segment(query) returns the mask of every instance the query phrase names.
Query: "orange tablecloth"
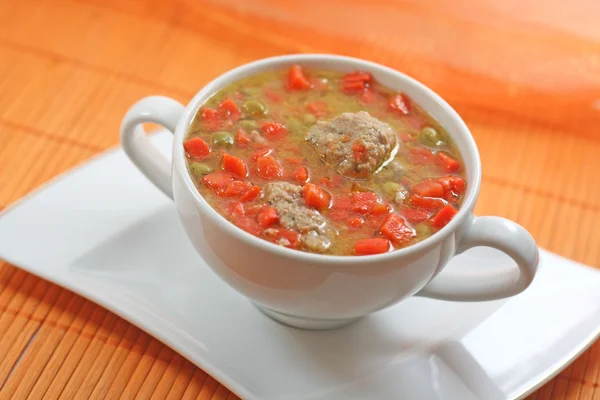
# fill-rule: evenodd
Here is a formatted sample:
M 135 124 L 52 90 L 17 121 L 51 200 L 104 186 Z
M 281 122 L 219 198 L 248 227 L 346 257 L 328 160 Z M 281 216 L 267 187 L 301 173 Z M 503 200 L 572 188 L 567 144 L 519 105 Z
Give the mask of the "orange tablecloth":
M 479 143 L 484 167 L 484 181 L 477 213 L 501 215 L 516 220 L 530 230 L 542 247 L 598 268 L 600 262 L 600 1 L 514 0 L 495 1 L 343 0 L 170 1 L 116 0 L 2 0 L 0 8 L 0 207 L 6 206 L 63 171 L 118 143 L 118 128 L 123 113 L 136 100 L 149 94 L 165 94 L 184 102 L 213 77 L 241 63 L 271 55 L 296 52 L 332 52 L 370 59 L 406 72 L 438 91 L 463 115 Z M 104 309 L 3 262 L 0 266 L 0 399 L 11 398 L 116 398 L 120 395 L 142 398 L 235 398 L 227 389 L 164 345 Z M 563 372 L 531 397 L 538 399 L 600 399 L 600 344 L 596 344 Z

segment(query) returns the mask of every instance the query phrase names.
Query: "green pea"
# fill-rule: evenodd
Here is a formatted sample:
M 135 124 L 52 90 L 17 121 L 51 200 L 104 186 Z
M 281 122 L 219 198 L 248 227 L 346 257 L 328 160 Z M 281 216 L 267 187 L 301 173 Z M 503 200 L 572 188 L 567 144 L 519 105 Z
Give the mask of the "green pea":
M 311 113 L 307 113 L 303 115 L 303 120 L 306 125 L 311 126 L 317 122 L 317 118 Z
M 395 197 L 396 192 L 400 190 L 403 186 L 395 182 L 391 182 L 389 181 L 382 184 L 381 183 L 381 187 L 383 191 L 386 195 L 391 197 Z
M 265 115 L 267 111 L 265 105 L 261 102 L 257 100 L 251 99 L 245 102 L 242 107 L 245 112 L 253 116 L 261 116 Z
M 203 163 L 196 162 L 192 162 L 189 166 L 191 172 L 194 177 L 200 177 L 205 175 L 211 172 L 212 168 L 208 165 Z
M 432 146 L 439 146 L 445 144 L 440 135 L 434 128 L 430 127 L 426 127 L 421 130 L 420 136 L 420 140 L 425 144 Z
M 303 134 L 306 130 L 306 128 L 299 120 L 295 119 L 289 119 L 286 125 L 287 125 L 288 130 L 293 134 Z
M 238 123 L 239 126 L 243 129 L 249 132 L 249 131 L 254 130 L 258 127 L 258 123 L 254 120 L 240 120 Z
M 220 132 L 215 132 L 212 136 L 212 142 L 215 146 L 224 147 L 232 147 L 234 144 L 234 137 L 232 133 L 224 131 L 218 131 Z
M 433 233 L 432 229 L 428 224 L 424 223 L 419 223 L 414 226 L 415 231 L 417 235 L 423 239 L 432 235 Z

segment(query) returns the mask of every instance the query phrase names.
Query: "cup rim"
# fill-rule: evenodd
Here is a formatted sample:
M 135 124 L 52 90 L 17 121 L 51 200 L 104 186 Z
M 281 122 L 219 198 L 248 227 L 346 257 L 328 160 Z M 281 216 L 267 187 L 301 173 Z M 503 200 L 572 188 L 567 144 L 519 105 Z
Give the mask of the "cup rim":
M 435 246 L 457 230 L 470 216 L 474 207 L 481 186 L 481 164 L 478 149 L 470 131 L 458 113 L 439 95 L 419 81 L 399 71 L 374 62 L 352 57 L 330 54 L 291 54 L 260 59 L 237 67 L 218 76 L 203 87 L 187 105 L 178 123 L 174 134 L 172 158 L 173 162 L 173 172 L 176 173 L 192 196 L 196 204 L 205 215 L 233 236 L 249 245 L 269 253 L 313 264 L 341 264 L 364 265 L 410 256 Z M 451 137 L 458 134 L 464 136 L 465 142 L 472 157 L 472 165 L 467 165 L 464 154 L 461 153 L 466 169 L 472 168 L 473 172 L 468 182 L 466 195 L 460 208 L 454 218 L 443 228 L 428 238 L 407 247 L 380 254 L 359 256 L 353 255 L 328 255 L 301 251 L 277 245 L 255 236 L 238 227 L 215 210 L 200 194 L 186 168 L 183 141 L 196 112 L 213 94 L 228 84 L 254 73 L 276 67 L 283 67 L 302 62 L 329 62 L 348 65 L 355 69 L 367 70 L 375 75 L 385 74 L 391 76 L 403 86 L 419 91 L 440 106 L 444 112 L 457 125 L 457 132 L 449 133 Z

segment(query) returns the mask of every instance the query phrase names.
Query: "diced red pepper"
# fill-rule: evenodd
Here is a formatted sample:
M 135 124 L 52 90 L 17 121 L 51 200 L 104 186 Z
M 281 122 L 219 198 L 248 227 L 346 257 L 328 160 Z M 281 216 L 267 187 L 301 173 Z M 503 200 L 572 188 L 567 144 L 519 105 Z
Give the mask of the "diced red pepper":
M 230 214 L 234 217 L 244 217 L 245 215 L 245 210 L 244 205 L 240 202 L 233 202 L 230 209 Z
M 279 228 L 278 231 L 277 239 L 286 239 L 290 244 L 291 245 L 285 247 L 289 247 L 292 248 L 297 248 L 299 244 L 300 235 L 299 233 L 292 230 L 285 229 L 283 228 Z
M 238 145 L 243 146 L 244 146 L 250 143 L 251 141 L 250 137 L 246 131 L 242 129 L 238 129 L 237 133 L 236 134 L 235 141 Z
M 248 202 L 253 200 L 257 198 L 261 192 L 261 188 L 257 186 L 251 186 L 240 198 L 241 203 L 242 202 Z
M 453 191 L 457 196 L 461 194 L 465 191 L 466 187 L 465 181 L 461 178 L 457 176 L 448 176 L 446 177 L 438 178 L 437 180 L 444 188 L 445 192 Z
M 283 177 L 283 170 L 282 168 L 274 157 L 269 155 L 270 156 L 262 156 L 257 159 L 257 174 L 261 177 L 265 179 L 275 179 Z
M 257 221 L 262 228 L 267 228 L 275 224 L 279 219 L 276 209 L 273 207 L 265 207 L 257 216 Z
M 422 165 L 429 164 L 434 160 L 435 156 L 433 152 L 427 148 L 419 146 L 415 146 L 410 148 L 409 153 L 409 159 L 411 163 L 416 164 Z
M 296 170 L 295 174 L 295 178 L 298 182 L 302 183 L 306 183 L 307 182 L 309 177 L 308 173 L 308 169 L 305 167 L 300 167 Z
M 184 142 L 183 145 L 185 151 L 190 158 L 198 159 L 202 159 L 210 156 L 211 151 L 209 146 L 205 141 L 198 137 L 194 137 Z
M 222 166 L 224 170 L 230 172 L 235 175 L 239 177 L 244 178 L 248 175 L 248 171 L 247 167 L 245 163 L 241 158 L 231 155 L 225 152 L 222 157 Z
M 381 199 L 376 193 L 372 192 L 352 192 L 352 211 L 360 213 L 365 214 L 371 213 L 376 204 L 381 204 Z
M 412 195 L 409 199 L 410 203 L 415 207 L 430 210 L 440 209 L 446 205 L 445 201 L 440 199 L 434 198 L 428 198 L 417 195 Z
M 258 158 L 266 156 L 272 153 L 273 150 L 267 147 L 259 150 L 258 150 L 249 157 L 250 160 L 254 162 L 255 162 L 259 159 Z
M 369 72 L 357 71 L 356 72 L 350 73 L 344 75 L 341 81 L 341 87 L 343 92 L 347 94 L 352 94 L 361 93 L 366 90 L 372 81 L 372 76 Z
M 389 109 L 394 112 L 401 115 L 407 115 L 411 110 L 411 102 L 408 96 L 403 93 L 397 93 L 399 94 L 392 95 L 389 100 L 388 105 Z
M 225 99 L 219 106 L 219 113 L 222 119 L 228 119 L 234 122 L 239 120 L 241 113 L 239 108 L 235 102 L 231 99 Z
M 252 186 L 250 183 L 243 181 L 232 181 L 217 190 L 217 195 L 221 197 L 231 198 L 234 197 L 238 197 L 242 195 L 248 191 Z
M 398 212 L 403 216 L 405 220 L 411 223 L 420 223 L 426 221 L 430 217 L 430 213 L 424 210 L 411 209 L 407 208 L 408 209 L 403 209 Z
M 371 214 L 376 216 L 388 214 L 391 210 L 391 209 L 388 205 L 382 204 L 375 204 L 371 210 Z
M 312 113 L 312 114 L 318 118 L 319 118 L 323 117 L 327 115 L 327 105 L 328 104 L 323 101 L 315 101 L 317 102 L 312 102 L 308 104 L 307 105 L 307 110 Z
M 315 208 L 321 210 L 329 208 L 331 204 L 331 195 L 327 192 L 316 185 L 311 183 L 307 183 L 304 187 L 304 198 L 307 205 Z
M 233 221 L 234 224 L 247 232 L 255 236 L 259 236 L 263 230 L 256 220 L 253 218 L 247 216 L 243 217 L 234 218 Z
M 360 100 L 362 104 L 370 104 L 374 103 L 377 99 L 377 97 L 376 93 L 372 90 L 366 90 L 360 95 Z
M 288 134 L 288 132 L 284 125 L 274 122 L 266 122 L 261 127 L 263 134 L 270 139 L 273 140 L 279 139 Z
M 457 214 L 457 210 L 450 205 L 446 205 L 446 206 L 442 208 L 439 212 L 430 219 L 429 224 L 433 227 L 437 229 L 441 229 L 450 222 L 453 217 Z
M 287 89 L 291 91 L 298 90 L 306 90 L 311 88 L 311 84 L 309 80 L 305 76 L 302 70 L 302 66 L 295 64 L 297 65 L 292 65 L 289 71 L 287 79 Z
M 364 223 L 364 219 L 360 217 L 353 217 L 348 220 L 348 224 L 352 227 L 355 228 L 360 228 Z
M 209 108 L 203 108 L 201 111 L 201 116 L 203 121 L 219 120 L 219 116 L 217 110 Z
M 450 172 L 454 172 L 459 170 L 461 166 L 459 162 L 454 158 L 448 154 L 440 151 L 436 155 L 436 161 L 445 171 Z
M 387 239 L 383 238 L 370 238 L 366 239 L 362 239 L 357 241 L 355 245 L 355 255 L 371 255 L 385 253 L 389 251 L 391 247 L 390 243 Z
M 204 176 L 203 181 L 206 186 L 214 190 L 217 190 L 222 188 L 235 179 L 232 174 L 227 172 L 219 171 L 215 171 Z
M 444 186 L 439 182 L 435 181 L 431 179 L 427 179 L 412 187 L 412 191 L 416 194 L 423 197 L 432 197 L 443 198 L 445 194 Z
M 393 213 L 387 217 L 383 223 L 380 228 L 380 232 L 396 245 L 402 244 L 408 242 L 415 234 L 413 229 L 406 225 L 405 221 L 398 215 Z

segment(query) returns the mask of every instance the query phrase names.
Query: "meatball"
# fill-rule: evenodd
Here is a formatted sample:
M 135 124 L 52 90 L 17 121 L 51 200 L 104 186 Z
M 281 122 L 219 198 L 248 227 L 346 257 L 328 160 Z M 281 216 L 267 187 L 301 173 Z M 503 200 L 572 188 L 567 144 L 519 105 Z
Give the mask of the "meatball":
M 265 199 L 271 206 L 275 208 L 279 216 L 280 223 L 284 228 L 296 231 L 300 233 L 300 242 L 309 250 L 315 252 L 324 252 L 331 246 L 331 242 L 326 233 L 326 220 L 319 212 L 305 205 L 303 198 L 303 194 L 302 187 L 287 182 L 277 181 L 266 185 L 265 190 Z
M 311 145 L 319 155 L 327 164 L 347 177 L 354 178 L 367 178 L 373 174 L 385 163 L 390 160 L 397 149 L 397 138 L 391 126 L 371 116 L 365 110 L 357 113 L 343 113 L 331 121 L 320 121 L 313 125 L 307 133 L 306 138 Z

